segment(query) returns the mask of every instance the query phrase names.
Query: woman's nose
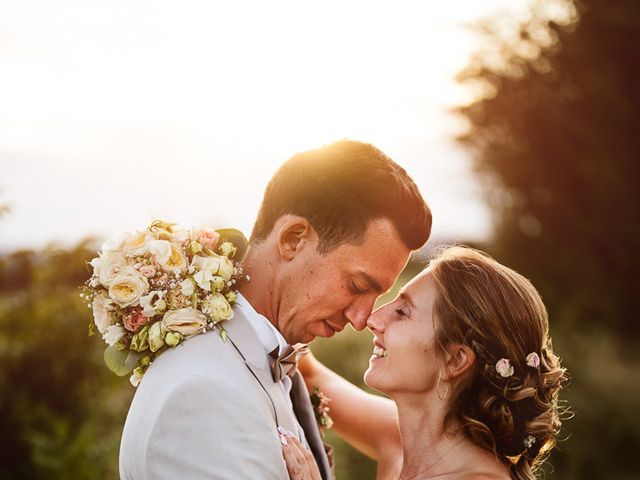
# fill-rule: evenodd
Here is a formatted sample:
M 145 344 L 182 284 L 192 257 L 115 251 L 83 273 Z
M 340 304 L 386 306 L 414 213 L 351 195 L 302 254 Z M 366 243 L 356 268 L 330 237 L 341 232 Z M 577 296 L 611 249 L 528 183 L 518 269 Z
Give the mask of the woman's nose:
M 384 330 L 384 322 L 382 313 L 382 306 L 371 313 L 366 322 L 367 327 L 372 331 L 382 333 Z

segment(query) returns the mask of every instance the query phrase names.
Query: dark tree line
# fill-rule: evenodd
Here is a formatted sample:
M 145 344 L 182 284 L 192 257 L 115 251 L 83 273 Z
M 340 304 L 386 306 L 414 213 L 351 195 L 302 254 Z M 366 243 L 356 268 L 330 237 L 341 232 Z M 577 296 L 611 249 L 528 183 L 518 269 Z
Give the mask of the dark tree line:
M 557 478 L 636 478 L 640 470 L 636 453 L 640 449 L 639 392 L 635 382 L 640 361 L 635 345 L 640 335 L 637 301 L 640 296 L 639 266 L 640 221 L 640 3 L 636 0 L 611 1 L 585 0 L 568 3 L 573 13 L 567 21 L 553 21 L 543 12 L 547 2 L 539 2 L 530 20 L 522 24 L 515 36 L 507 36 L 489 22 L 480 26 L 485 46 L 460 76 L 462 82 L 475 83 L 483 88 L 486 96 L 457 110 L 469 122 L 469 129 L 459 140 L 473 152 L 473 164 L 486 188 L 487 198 L 495 214 L 496 234 L 487 248 L 502 261 L 529 276 L 542 293 L 551 315 L 552 332 L 574 380 L 566 393 L 577 415 L 565 429 L 573 437 L 561 444 L 561 452 L 553 457 Z

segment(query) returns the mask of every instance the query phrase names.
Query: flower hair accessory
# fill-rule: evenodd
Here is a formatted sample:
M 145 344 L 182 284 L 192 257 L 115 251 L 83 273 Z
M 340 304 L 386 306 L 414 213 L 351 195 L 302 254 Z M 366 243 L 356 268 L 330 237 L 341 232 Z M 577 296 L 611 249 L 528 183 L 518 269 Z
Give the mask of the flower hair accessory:
M 495 367 L 498 374 L 502 377 L 506 378 L 511 377 L 514 373 L 514 367 L 510 363 L 509 359 L 503 358 L 497 362 Z
M 534 368 L 538 368 L 540 364 L 540 359 L 539 355 L 535 352 L 532 352 L 527 355 L 526 360 L 526 364 L 531 367 Z
M 528 449 L 529 448 L 536 442 L 536 438 L 532 435 L 528 435 L 523 441 L 523 445 Z

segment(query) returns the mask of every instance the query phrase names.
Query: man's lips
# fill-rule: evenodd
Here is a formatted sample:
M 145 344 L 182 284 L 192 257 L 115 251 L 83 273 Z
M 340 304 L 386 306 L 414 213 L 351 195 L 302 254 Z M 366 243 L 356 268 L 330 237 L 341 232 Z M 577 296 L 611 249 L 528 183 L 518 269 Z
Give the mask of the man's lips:
M 332 336 L 336 333 L 341 331 L 345 327 L 343 326 L 336 326 L 326 321 L 322 321 L 325 328 L 325 331 L 329 334 L 326 336 Z

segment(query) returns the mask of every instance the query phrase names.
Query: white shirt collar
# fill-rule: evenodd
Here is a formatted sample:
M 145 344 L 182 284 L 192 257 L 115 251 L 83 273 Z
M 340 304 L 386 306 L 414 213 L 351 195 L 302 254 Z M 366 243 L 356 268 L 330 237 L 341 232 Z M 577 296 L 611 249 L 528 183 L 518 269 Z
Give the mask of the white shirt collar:
M 252 327 L 256 333 L 267 354 L 271 353 L 277 346 L 278 350 L 278 355 L 282 353 L 288 344 L 282 335 L 266 317 L 258 313 L 241 293 L 237 291 L 236 305 L 242 309 Z

